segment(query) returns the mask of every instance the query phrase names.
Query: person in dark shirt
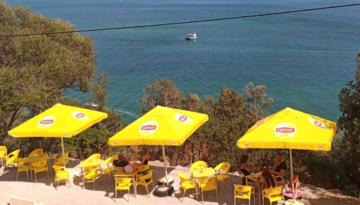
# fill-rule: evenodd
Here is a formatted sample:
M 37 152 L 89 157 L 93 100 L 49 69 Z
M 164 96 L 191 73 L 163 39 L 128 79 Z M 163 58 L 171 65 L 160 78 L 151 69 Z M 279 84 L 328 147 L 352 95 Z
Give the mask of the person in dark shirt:
M 128 165 L 129 163 L 129 161 L 125 158 L 123 154 L 120 153 L 118 156 L 118 160 L 114 160 L 113 163 L 114 166 L 117 167 L 124 167 Z
M 278 153 L 275 155 L 276 161 L 273 167 L 273 168 L 270 172 L 270 173 L 275 175 L 276 176 L 284 177 L 285 173 L 287 169 L 286 162 L 283 160 L 282 155 L 281 153 Z M 281 181 L 283 179 L 279 178 L 276 178 L 277 181 Z

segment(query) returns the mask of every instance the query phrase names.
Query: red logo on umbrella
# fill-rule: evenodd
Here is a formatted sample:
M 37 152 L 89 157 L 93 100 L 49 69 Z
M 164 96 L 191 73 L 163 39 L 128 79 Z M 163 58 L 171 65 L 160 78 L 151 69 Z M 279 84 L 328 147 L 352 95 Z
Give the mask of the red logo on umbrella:
M 296 130 L 294 128 L 284 127 L 279 127 L 281 128 L 276 128 L 276 132 L 285 133 L 292 133 Z
M 150 131 L 155 130 L 157 126 L 153 125 L 144 125 L 146 126 L 142 126 L 141 129 L 141 130 L 146 131 Z
M 158 123 L 156 121 L 152 120 L 150 121 L 148 121 L 141 125 L 139 130 L 140 134 L 145 135 L 149 135 L 154 133 L 158 128 Z
M 180 117 L 179 120 L 181 122 L 185 122 L 186 121 L 188 117 L 184 115 Z
M 86 114 L 81 112 L 73 111 L 71 114 L 73 117 L 79 120 L 80 120 L 84 121 L 89 119 L 89 118 Z
M 43 128 L 47 128 L 51 126 L 55 123 L 56 118 L 53 116 L 47 116 L 43 118 L 38 122 L 38 127 L 42 129 Z

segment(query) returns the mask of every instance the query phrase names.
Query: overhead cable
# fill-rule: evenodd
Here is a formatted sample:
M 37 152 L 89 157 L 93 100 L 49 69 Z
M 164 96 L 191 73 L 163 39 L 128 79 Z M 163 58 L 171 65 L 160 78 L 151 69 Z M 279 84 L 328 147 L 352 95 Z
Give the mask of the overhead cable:
M 217 21 L 230 20 L 236 19 L 249 18 L 267 16 L 286 14 L 312 11 L 321 10 L 340 8 L 356 6 L 360 6 L 360 3 L 357 3 L 353 4 L 349 4 L 333 6 L 321 7 L 305 9 L 295 10 L 276 12 L 270 13 L 258 14 L 239 16 L 220 18 L 211 19 L 199 20 L 188 21 L 178 22 L 167 23 L 155 24 L 144 25 L 132 26 L 117 27 L 109 28 L 90 29 L 80 30 L 70 31 L 48 32 L 40 33 L 18 34 L 6 34 L 0 35 L 0 37 L 4 38 L 11 37 L 28 36 L 43 35 L 64 34 L 69 33 L 92 32 L 111 30 L 131 29 L 138 28 L 156 27 L 163 26 L 175 25 L 186 24 L 198 23 L 207 22 Z

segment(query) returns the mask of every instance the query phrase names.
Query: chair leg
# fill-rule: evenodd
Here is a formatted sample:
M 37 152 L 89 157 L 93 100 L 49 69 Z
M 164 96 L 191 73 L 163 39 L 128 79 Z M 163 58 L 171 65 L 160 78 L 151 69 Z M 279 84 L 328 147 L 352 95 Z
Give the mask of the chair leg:
M 145 186 L 147 191 L 147 193 L 150 199 L 150 197 L 149 192 L 147 186 Z
M 115 193 L 114 194 L 115 198 L 115 202 L 116 202 L 117 194 L 117 190 L 115 188 Z
M 95 191 L 95 186 L 96 178 L 93 183 L 94 183 L 94 189 Z
M 234 205 L 236 205 L 236 197 L 234 197 Z
M 16 180 L 17 182 L 18 177 L 18 173 L 20 172 L 17 172 Z
M 183 198 L 181 202 L 183 203 L 185 194 L 186 192 L 186 190 L 184 190 Z
M 28 171 L 26 171 L 27 177 L 28 181 L 29 180 Z
M 202 198 L 202 205 L 204 202 L 203 192 L 201 190 Z
M 130 190 L 129 188 L 128 191 L 128 201 L 129 203 Z

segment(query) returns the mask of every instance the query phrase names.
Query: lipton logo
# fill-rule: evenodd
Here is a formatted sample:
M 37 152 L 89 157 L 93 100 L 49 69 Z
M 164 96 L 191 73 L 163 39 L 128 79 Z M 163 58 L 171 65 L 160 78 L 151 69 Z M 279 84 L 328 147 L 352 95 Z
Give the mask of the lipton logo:
M 71 114 L 74 118 L 80 120 L 84 121 L 89 119 L 89 118 L 86 114 L 81 112 L 73 111 Z
M 328 129 L 328 127 L 322 122 L 313 118 L 308 118 L 308 120 L 309 122 L 317 127 L 321 128 L 322 129 Z
M 245 147 L 249 148 L 247 147 L 249 147 L 249 143 L 245 143 Z
M 323 150 L 323 146 L 322 145 L 318 145 L 318 149 L 321 150 Z
M 47 116 L 43 118 L 38 122 L 38 127 L 42 129 L 45 128 L 47 128 L 51 126 L 55 123 L 56 118 L 53 116 Z
M 179 122 L 185 124 L 190 124 L 192 123 L 192 119 L 189 117 L 185 115 L 180 113 L 175 113 L 177 114 L 174 114 L 175 119 Z
M 145 135 L 150 135 L 154 133 L 158 128 L 158 123 L 156 121 L 152 120 L 150 121 L 148 121 L 141 125 L 139 130 L 140 134 Z
M 275 125 L 274 133 L 277 137 L 284 138 L 288 138 L 293 137 L 296 133 L 296 126 L 290 123 L 281 123 L 276 126 Z

